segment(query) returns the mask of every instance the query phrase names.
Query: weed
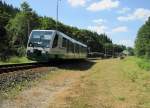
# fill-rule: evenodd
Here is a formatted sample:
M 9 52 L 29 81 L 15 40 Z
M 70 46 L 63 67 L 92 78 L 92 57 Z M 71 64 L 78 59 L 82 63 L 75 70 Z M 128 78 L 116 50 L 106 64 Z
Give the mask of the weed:
M 139 67 L 148 71 L 150 71 L 150 60 L 144 59 L 139 58 L 137 64 L 138 62 L 138 65 Z
M 123 96 L 118 96 L 117 99 L 121 101 L 125 101 L 125 97 Z
M 22 63 L 26 63 L 35 62 L 28 59 L 25 57 L 11 57 L 8 61 L 2 62 L 4 61 L 0 61 L 0 65 L 3 64 L 15 64 Z

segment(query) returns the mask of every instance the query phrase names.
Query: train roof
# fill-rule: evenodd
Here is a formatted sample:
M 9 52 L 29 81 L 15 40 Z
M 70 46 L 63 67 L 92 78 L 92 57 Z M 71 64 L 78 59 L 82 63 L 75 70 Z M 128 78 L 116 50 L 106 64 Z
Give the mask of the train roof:
M 48 31 L 55 32 L 55 30 L 40 30 L 36 29 L 38 30 L 31 30 L 34 31 Z
M 67 39 L 68 39 L 74 43 L 78 44 L 82 46 L 86 47 L 88 46 L 84 44 L 70 37 L 63 33 L 58 31 L 61 35 L 62 33 L 62 36 L 66 38 Z
M 68 39 L 74 43 L 76 43 L 82 46 L 86 47 L 88 46 L 70 37 L 63 33 L 59 31 L 53 30 L 31 30 L 34 31 L 50 31 L 55 33 L 56 32 L 60 33 L 61 35 L 67 39 Z

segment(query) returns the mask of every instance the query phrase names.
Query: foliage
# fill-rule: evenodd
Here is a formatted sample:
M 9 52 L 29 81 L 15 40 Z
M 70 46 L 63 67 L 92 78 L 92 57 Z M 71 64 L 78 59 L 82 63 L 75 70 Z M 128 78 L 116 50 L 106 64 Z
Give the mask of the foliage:
M 28 25 L 27 24 L 27 16 L 23 13 L 18 13 L 15 18 L 10 20 L 7 25 L 6 27 L 9 37 L 11 41 L 12 46 L 13 45 L 17 44 L 21 45 L 25 45 L 26 42 L 24 41 L 27 41 Z
M 139 59 L 137 63 L 138 63 L 139 67 L 146 70 L 150 70 L 150 60 L 144 59 Z
M 12 57 L 12 59 L 11 57 L 7 63 L 27 63 L 32 62 L 25 57 Z
M 135 48 L 136 54 L 137 56 L 142 57 L 150 58 L 150 16 L 147 22 L 146 20 L 146 23 L 139 29 L 137 37 L 135 44 Z
M 5 27 L 10 19 L 14 17 L 17 12 L 18 12 L 20 11 L 16 8 L 15 8 L 11 5 L 9 5 L 4 2 L 0 1 L 0 60 L 5 60 L 9 57 L 8 56 L 12 54 L 11 50 L 10 49 L 9 41 L 10 41 L 9 39 L 6 31 L 7 31 Z
M 21 5 L 21 6 L 20 10 L 10 5 L 8 5 L 4 2 L 0 1 L 0 26 L 1 24 L 0 31 L 1 36 L 0 38 L 5 38 L 6 42 L 5 42 L 1 40 L 0 41 L 4 46 L 4 49 L 0 44 L 0 53 L 3 53 L 4 50 L 7 50 L 7 52 L 12 52 L 8 54 L 9 57 L 9 54 L 13 56 L 14 55 L 19 56 L 23 55 L 23 50 L 20 51 L 21 48 L 26 48 L 26 46 L 29 34 L 33 29 L 47 29 L 45 30 L 51 29 L 55 30 L 56 28 L 56 21 L 53 19 L 49 17 L 44 16 L 40 16 L 35 12 L 32 9 L 28 4 L 27 2 L 23 2 Z M 79 29 L 76 27 L 69 26 L 61 23 L 62 22 L 58 22 L 58 30 L 75 39 L 85 44 L 87 44 L 91 52 L 99 52 L 104 53 L 106 48 L 105 49 L 106 45 L 104 44 L 110 44 L 111 46 L 112 47 L 108 46 L 111 51 L 110 55 L 113 55 L 112 50 L 117 53 L 119 53 L 125 48 L 124 46 L 116 45 L 113 44 L 111 39 L 105 34 L 97 34 L 96 32 L 88 31 L 90 30 Z M 19 54 L 18 52 L 19 50 Z
M 8 34 L 10 38 L 10 40 L 12 40 L 11 44 L 14 45 L 18 45 L 24 47 L 22 46 L 26 46 L 28 40 L 28 36 L 31 30 L 36 27 L 38 20 L 37 22 L 37 17 L 36 13 L 32 11 L 32 10 L 26 2 L 25 2 L 21 5 L 21 9 L 22 11 L 18 13 L 17 13 L 15 17 L 9 21 L 6 27 Z
M 130 56 L 133 56 L 134 54 L 134 49 L 130 47 L 128 47 L 127 50 L 128 51 Z
M 10 64 L 23 63 L 27 63 L 34 62 L 29 60 L 25 57 L 18 57 L 14 56 L 12 57 L 6 61 L 0 62 L 0 65 L 5 64 Z
M 54 29 L 55 27 L 55 21 L 52 19 L 48 17 L 41 17 L 39 18 L 39 22 L 40 26 L 39 24 L 39 29 L 46 29 L 44 30 Z
M 11 18 L 15 16 L 18 11 L 19 13 L 19 9 L 15 8 L 11 5 L 9 5 L 4 2 L 0 1 L 0 24 L 1 26 L 5 26 L 9 20 Z
M 0 25 L 0 40 L 3 40 L 2 42 L 0 41 L 0 49 L 1 51 L 4 46 L 6 42 L 5 40 L 6 38 L 6 32 L 5 28 Z
M 97 60 L 95 64 L 87 71 L 90 72 L 82 76 L 80 82 L 76 84 L 77 85 L 73 88 L 67 91 L 67 92 L 71 92 L 70 94 L 65 97 L 69 98 L 66 103 L 71 103 L 70 107 L 73 108 L 119 108 L 123 107 L 127 108 L 131 107 L 140 108 L 149 108 L 150 106 L 149 102 L 150 98 L 150 88 L 149 84 L 150 80 L 150 74 L 149 72 L 139 68 L 137 64 L 138 58 L 134 57 L 128 57 L 123 60 L 112 59 L 108 60 Z

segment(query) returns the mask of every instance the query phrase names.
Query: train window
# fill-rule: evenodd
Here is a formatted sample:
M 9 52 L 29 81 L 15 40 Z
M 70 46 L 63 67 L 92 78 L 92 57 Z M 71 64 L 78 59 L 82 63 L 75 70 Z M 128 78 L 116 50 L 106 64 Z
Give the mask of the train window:
M 74 52 L 74 46 L 72 42 L 70 40 L 69 42 L 69 52 Z
M 69 40 L 67 40 L 67 52 L 69 52 Z
M 67 47 L 67 40 L 68 39 L 64 38 L 62 40 L 62 47 Z
M 71 43 L 71 50 L 73 54 L 74 52 L 74 43 Z
M 87 48 L 83 47 L 83 53 L 86 53 L 86 49 Z
M 85 53 L 85 48 L 83 46 L 83 53 Z
M 83 47 L 81 45 L 81 53 L 83 53 Z
M 81 52 L 85 53 L 85 48 L 83 46 L 82 50 L 84 50 Z
M 56 34 L 54 39 L 52 48 L 56 48 L 58 44 L 58 36 L 59 38 L 58 34 Z
M 75 53 L 78 53 L 77 43 L 76 45 L 75 43 Z
M 72 52 L 72 44 L 70 40 L 69 43 L 69 52 Z
M 77 43 L 76 46 L 77 53 L 79 53 L 79 45 Z
M 87 48 L 85 46 L 84 48 L 84 53 L 88 52 L 87 51 Z
M 79 52 L 80 54 L 82 49 L 80 48 L 82 48 L 79 44 Z

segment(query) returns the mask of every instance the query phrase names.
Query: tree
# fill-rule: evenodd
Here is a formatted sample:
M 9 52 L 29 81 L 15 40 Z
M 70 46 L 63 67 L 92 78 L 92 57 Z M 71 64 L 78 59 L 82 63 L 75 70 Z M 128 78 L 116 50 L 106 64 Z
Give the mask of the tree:
M 28 24 L 26 15 L 23 13 L 18 13 L 15 18 L 10 20 L 7 25 L 8 26 L 6 26 L 9 37 L 10 41 L 11 39 L 11 44 L 14 45 L 20 45 L 24 46 L 23 45 L 25 46 L 27 41 L 28 31 Z
M 27 14 L 29 14 L 33 11 L 32 10 L 27 2 L 23 2 L 21 5 L 21 11 Z
M 0 15 L 3 16 L 7 17 L 8 18 L 4 18 L 0 17 L 0 24 L 2 27 L 2 29 L 7 29 L 5 33 L 3 30 L 0 31 L 1 35 L 2 33 L 1 37 L 7 37 L 8 43 L 9 41 L 9 46 L 11 46 L 12 50 L 18 51 L 18 49 L 22 49 L 22 47 L 26 47 L 27 42 L 29 33 L 34 29 L 44 29 L 48 30 L 51 29 L 55 30 L 56 28 L 56 21 L 49 17 L 44 17 L 40 16 L 30 8 L 29 4 L 27 2 L 23 2 L 21 5 L 21 9 L 13 8 L 14 7 L 6 4 L 7 3 L 2 3 L 0 0 Z M 58 30 L 75 39 L 85 44 L 94 52 L 104 52 L 105 50 L 105 45 L 106 43 L 111 45 L 111 51 L 112 49 L 114 44 L 113 44 L 111 39 L 105 34 L 98 34 L 98 33 L 83 29 L 79 29 L 79 28 L 66 25 L 60 22 L 58 22 Z M 118 52 L 122 51 L 123 47 L 118 45 L 116 48 L 118 50 L 113 50 Z M 0 43 L 2 43 L 2 40 L 0 40 Z M 17 49 L 14 49 L 14 47 L 16 48 L 17 46 Z M 149 50 L 147 47 L 146 50 Z
M 50 29 L 54 29 L 55 27 L 55 21 L 53 19 L 46 17 L 40 17 L 39 20 L 39 29 L 43 29 L 47 30 Z
M 7 29 L 8 34 L 11 41 L 11 44 L 14 45 L 22 46 L 22 47 L 24 46 L 25 48 L 28 40 L 28 36 L 32 29 L 37 28 L 38 28 L 39 24 L 39 20 L 38 15 L 34 12 L 32 10 L 29 5 L 25 2 L 24 1 L 21 5 L 21 12 L 17 13 L 17 14 L 13 19 L 9 20 L 9 21 L 6 27 Z
M 135 43 L 135 51 L 137 56 L 142 57 L 148 57 L 149 59 L 150 55 L 150 16 L 147 22 L 146 20 L 146 23 L 139 29 Z

